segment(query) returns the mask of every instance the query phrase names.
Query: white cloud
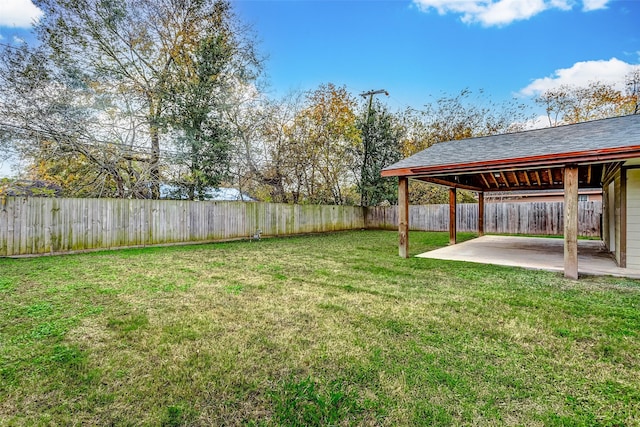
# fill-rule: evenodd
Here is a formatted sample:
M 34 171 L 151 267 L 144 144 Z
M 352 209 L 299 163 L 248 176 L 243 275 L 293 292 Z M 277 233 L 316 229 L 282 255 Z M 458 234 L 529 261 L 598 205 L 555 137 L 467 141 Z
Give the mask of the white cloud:
M 518 20 L 525 20 L 543 11 L 548 7 L 543 0 L 501 0 L 495 3 L 488 4 L 487 7 L 476 16 L 464 16 L 462 21 L 471 22 L 477 20 L 487 26 L 498 25 L 505 25 Z
M 524 130 L 531 130 L 544 128 L 552 126 L 549 120 L 549 117 L 545 115 L 539 115 L 534 118 L 523 123 L 522 125 Z
M 549 9 L 570 10 L 577 0 L 412 0 L 422 11 L 429 12 L 432 8 L 442 15 L 449 13 L 462 15 L 461 20 L 466 23 L 479 23 L 485 26 L 498 26 L 507 25 L 515 21 L 526 20 Z M 581 0 L 584 12 L 605 8 L 609 0 Z
M 606 8 L 607 4 L 610 0 L 583 0 L 583 10 L 586 11 L 591 11 Z
M 12 39 L 14 44 L 20 44 L 25 43 L 25 40 L 22 38 L 17 36 L 13 36 Z
M 640 65 L 627 63 L 616 58 L 612 58 L 609 60 L 603 60 L 578 62 L 569 68 L 559 69 L 555 71 L 551 76 L 537 79 L 520 91 L 520 94 L 527 96 L 532 96 L 540 94 L 547 90 L 555 88 L 564 85 L 585 86 L 592 82 L 598 81 L 598 82 L 615 85 L 616 89 L 623 90 L 625 78 L 630 72 L 640 69 Z
M 29 28 L 33 22 L 41 17 L 42 11 L 32 4 L 31 0 L 2 0 L 0 3 L 0 26 L 5 26 L 25 28 Z

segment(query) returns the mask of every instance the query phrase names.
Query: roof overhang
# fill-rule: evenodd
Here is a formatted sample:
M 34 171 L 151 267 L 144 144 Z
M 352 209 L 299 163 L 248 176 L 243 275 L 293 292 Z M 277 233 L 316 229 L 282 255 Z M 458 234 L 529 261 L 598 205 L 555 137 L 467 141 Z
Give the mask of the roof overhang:
M 411 177 L 435 177 L 443 175 L 462 174 L 470 174 L 484 172 L 536 169 L 541 169 L 569 165 L 584 165 L 615 162 L 640 157 L 640 146 L 625 147 L 578 152 L 562 153 L 539 156 L 504 159 L 480 162 L 449 164 L 424 167 L 415 167 L 383 170 L 381 174 L 384 177 L 400 176 Z
M 578 167 L 579 188 L 600 188 L 614 169 L 621 166 L 631 159 L 640 159 L 640 115 L 623 116 L 549 128 L 445 142 L 435 144 L 380 171 L 383 177 L 402 177 L 429 182 L 434 184 L 476 191 L 501 191 L 555 189 L 564 188 L 564 171 L 567 166 Z

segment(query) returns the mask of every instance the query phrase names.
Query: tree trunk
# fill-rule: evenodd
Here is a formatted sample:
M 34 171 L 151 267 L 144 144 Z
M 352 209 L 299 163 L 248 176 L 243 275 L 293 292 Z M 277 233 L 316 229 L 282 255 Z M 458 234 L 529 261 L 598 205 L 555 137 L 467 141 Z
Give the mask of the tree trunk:
M 150 170 L 151 199 L 160 199 L 160 140 L 158 124 L 159 112 L 160 110 L 159 101 L 154 102 L 153 97 L 149 97 L 149 117 L 150 121 L 149 128 L 151 143 Z

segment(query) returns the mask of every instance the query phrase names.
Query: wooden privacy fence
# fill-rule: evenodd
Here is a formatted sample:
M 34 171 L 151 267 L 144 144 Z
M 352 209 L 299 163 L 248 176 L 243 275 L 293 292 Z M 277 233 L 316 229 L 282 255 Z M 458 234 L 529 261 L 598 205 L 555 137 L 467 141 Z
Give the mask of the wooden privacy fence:
M 294 205 L 261 203 L 155 200 L 101 199 L 69 199 L 8 197 L 0 200 L 0 256 L 54 253 L 98 249 L 237 239 L 252 236 L 259 228 L 264 235 L 274 236 L 356 229 L 364 228 L 364 218 L 361 207 L 344 206 Z
M 564 215 L 563 202 L 537 202 L 533 203 L 485 203 L 484 227 L 486 233 L 544 235 L 563 235 Z M 422 206 L 410 206 L 409 213 L 409 222 L 410 230 L 427 231 L 447 231 L 449 227 L 449 205 L 424 205 Z M 602 203 L 593 201 L 579 202 L 578 214 L 579 218 L 579 235 L 587 237 L 600 237 L 601 223 Z M 376 207 L 367 208 L 365 222 L 367 228 L 388 229 L 396 229 L 398 223 L 396 206 Z M 478 204 L 458 204 L 456 222 L 458 231 L 465 231 L 470 232 L 477 231 L 478 215 Z
M 0 199 L 0 256 L 58 253 L 87 250 L 238 239 L 251 237 L 259 228 L 265 237 L 369 228 L 374 229 L 397 229 L 397 210 L 396 206 L 366 208 L 350 206 L 299 205 L 232 202 L 151 200 L 95 199 L 67 199 L 6 197 Z M 547 203 L 486 203 L 485 208 L 485 231 L 489 233 L 522 234 L 563 234 L 563 206 L 562 202 Z M 448 231 L 449 211 L 448 205 L 410 206 L 410 230 L 437 231 Z M 601 202 L 579 202 L 579 233 L 583 236 L 600 236 Z M 458 231 L 476 231 L 478 210 L 476 204 L 459 204 Z

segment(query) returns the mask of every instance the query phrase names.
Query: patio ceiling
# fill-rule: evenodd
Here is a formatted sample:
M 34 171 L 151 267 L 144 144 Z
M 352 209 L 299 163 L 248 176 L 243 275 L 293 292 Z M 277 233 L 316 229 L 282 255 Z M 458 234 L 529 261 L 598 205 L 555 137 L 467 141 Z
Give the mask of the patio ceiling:
M 452 174 L 417 176 L 412 176 L 411 178 L 434 184 L 480 192 L 501 191 L 514 191 L 560 189 L 564 189 L 564 167 L 547 167 L 543 168 L 516 170 L 497 170 L 485 172 L 462 174 Z M 589 164 L 578 167 L 578 180 L 580 188 L 601 188 L 601 183 L 606 172 L 611 170 L 616 166 L 601 164 Z

